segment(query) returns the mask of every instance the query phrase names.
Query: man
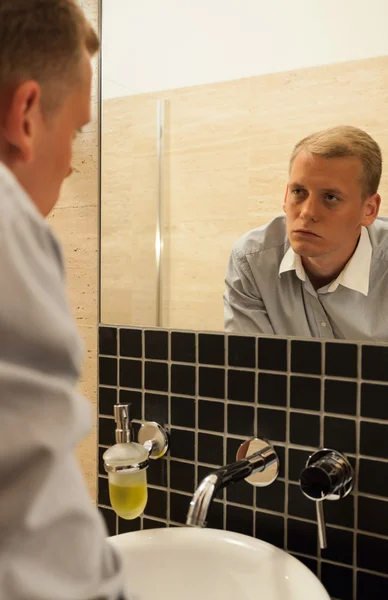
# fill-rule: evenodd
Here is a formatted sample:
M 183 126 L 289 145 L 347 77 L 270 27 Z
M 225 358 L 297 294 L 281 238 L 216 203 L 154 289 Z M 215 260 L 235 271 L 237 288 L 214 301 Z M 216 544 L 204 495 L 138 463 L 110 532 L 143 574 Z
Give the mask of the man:
M 0 277 L 0 597 L 5 600 L 117 600 L 122 588 L 120 563 L 105 539 L 105 528 L 92 504 L 73 454 L 74 448 L 90 426 L 91 417 L 88 403 L 76 393 L 82 357 L 82 347 L 66 301 L 62 258 L 58 243 L 44 218 L 57 202 L 62 182 L 71 172 L 72 143 L 76 132 L 90 120 L 91 58 L 98 50 L 99 40 L 75 0 L 0 0 Z
M 353 127 L 343 125 L 308 136 L 296 145 L 290 159 L 289 180 L 283 207 L 286 215 L 277 217 L 264 226 L 249 232 L 235 243 L 228 266 L 224 299 L 225 309 L 225 329 L 229 332 L 256 333 L 313 337 L 388 341 L 388 219 L 377 218 L 381 201 L 378 191 L 382 168 L 382 158 L 379 146 L 366 132 Z

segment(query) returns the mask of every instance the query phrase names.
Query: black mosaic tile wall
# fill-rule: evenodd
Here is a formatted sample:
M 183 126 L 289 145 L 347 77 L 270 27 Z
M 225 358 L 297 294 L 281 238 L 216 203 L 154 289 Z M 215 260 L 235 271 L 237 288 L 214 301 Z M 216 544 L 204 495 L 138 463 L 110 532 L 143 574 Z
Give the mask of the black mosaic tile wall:
M 286 339 L 100 326 L 99 402 L 99 471 L 98 502 L 111 535 L 139 529 L 184 525 L 191 494 L 200 481 L 209 471 L 234 460 L 240 443 L 251 436 L 267 437 L 274 444 L 281 462 L 280 476 L 272 486 L 258 490 L 244 482 L 228 488 L 212 507 L 208 526 L 235 531 L 263 539 L 294 554 L 320 578 L 331 596 L 339 600 L 380 600 L 388 597 L 388 346 L 311 340 Z M 168 456 L 152 463 L 148 471 L 149 499 L 144 516 L 134 521 L 120 520 L 110 508 L 107 482 L 101 455 L 114 440 L 113 404 L 130 402 L 135 423 L 154 419 L 167 427 L 171 436 L 171 448 Z M 310 453 L 321 447 L 329 447 L 346 453 L 355 467 L 355 491 L 343 501 L 325 503 L 328 549 L 321 552 L 318 544 L 314 505 L 301 494 L 298 484 L 299 475 Z

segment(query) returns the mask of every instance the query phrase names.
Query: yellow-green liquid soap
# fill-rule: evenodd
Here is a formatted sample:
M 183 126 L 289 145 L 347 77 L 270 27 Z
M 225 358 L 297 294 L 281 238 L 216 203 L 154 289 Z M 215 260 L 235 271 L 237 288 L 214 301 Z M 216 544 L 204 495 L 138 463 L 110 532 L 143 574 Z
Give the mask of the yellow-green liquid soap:
M 121 518 L 129 520 L 134 519 L 141 515 L 143 512 L 147 503 L 148 495 L 146 483 L 144 480 L 145 483 L 124 485 L 116 485 L 112 483 L 109 483 L 109 489 L 111 505 L 115 511 Z

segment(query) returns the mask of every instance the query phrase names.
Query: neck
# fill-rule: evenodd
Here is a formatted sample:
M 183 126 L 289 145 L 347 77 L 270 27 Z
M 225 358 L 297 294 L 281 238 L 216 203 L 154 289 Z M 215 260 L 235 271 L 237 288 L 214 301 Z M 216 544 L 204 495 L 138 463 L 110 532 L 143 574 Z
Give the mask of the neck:
M 337 278 L 353 255 L 357 247 L 359 240 L 359 236 L 353 248 L 348 249 L 339 256 L 328 255 L 321 257 L 301 257 L 302 263 L 305 270 L 315 290 L 316 290 L 327 285 Z

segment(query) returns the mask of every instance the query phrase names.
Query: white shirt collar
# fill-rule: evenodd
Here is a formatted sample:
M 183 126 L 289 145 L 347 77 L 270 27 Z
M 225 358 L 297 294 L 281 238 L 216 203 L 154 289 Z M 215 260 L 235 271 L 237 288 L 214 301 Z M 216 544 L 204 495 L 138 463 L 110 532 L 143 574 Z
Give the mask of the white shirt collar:
M 353 255 L 340 274 L 330 285 L 327 291 L 334 292 L 340 284 L 345 287 L 361 293 L 366 296 L 368 295 L 370 270 L 372 254 L 372 248 L 368 232 L 366 227 L 362 227 L 359 242 Z M 285 272 L 295 270 L 296 274 L 301 281 L 306 281 L 306 273 L 304 269 L 300 255 L 297 255 L 290 246 L 284 256 L 279 269 L 279 277 Z

